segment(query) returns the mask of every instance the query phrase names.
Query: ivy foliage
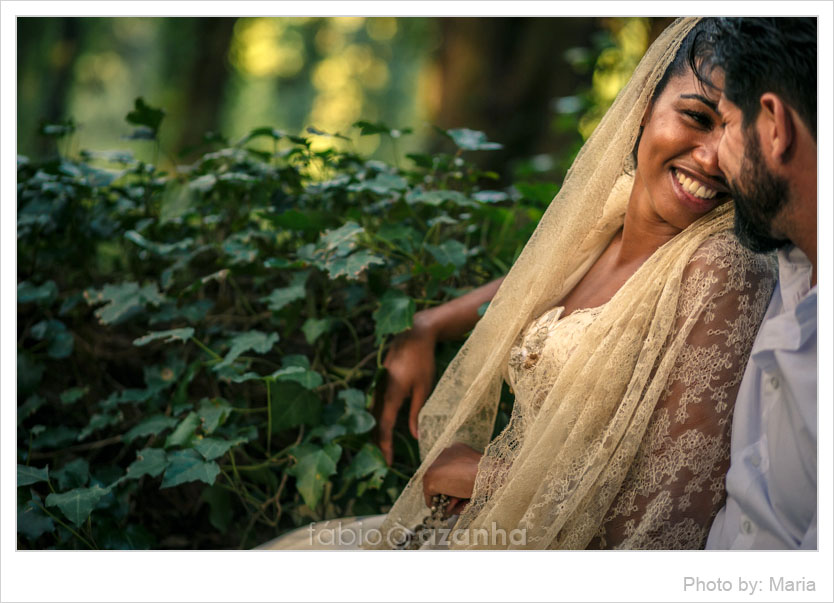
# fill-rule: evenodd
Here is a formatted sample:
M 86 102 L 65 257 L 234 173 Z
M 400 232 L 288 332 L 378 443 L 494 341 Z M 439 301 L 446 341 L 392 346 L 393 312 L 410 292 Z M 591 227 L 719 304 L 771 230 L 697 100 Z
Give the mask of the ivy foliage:
M 398 167 L 333 148 L 318 151 L 313 139 L 327 134 L 313 129 L 298 137 L 264 126 L 233 143 L 214 135 L 198 161 L 166 170 L 135 159 L 130 151 L 92 151 L 39 163 L 18 156 L 18 543 L 21 548 L 247 548 L 310 520 L 386 512 L 417 465 L 417 447 L 405 428 L 397 430 L 395 465 L 388 467 L 374 441 L 373 392 L 384 370 L 380 364 L 392 337 L 410 328 L 415 311 L 451 299 L 506 272 L 540 216 L 541 200 L 526 197 L 516 188 L 494 190 L 495 174 L 481 172 L 473 162 L 478 153 L 501 147 L 480 132 L 464 129 L 442 131 L 450 152 L 398 158 Z M 157 144 L 165 113 L 138 99 L 126 119 L 133 128 L 129 144 Z M 410 131 L 359 121 L 352 135 L 405 136 Z M 54 127 L 49 135 L 72 137 L 75 129 Z

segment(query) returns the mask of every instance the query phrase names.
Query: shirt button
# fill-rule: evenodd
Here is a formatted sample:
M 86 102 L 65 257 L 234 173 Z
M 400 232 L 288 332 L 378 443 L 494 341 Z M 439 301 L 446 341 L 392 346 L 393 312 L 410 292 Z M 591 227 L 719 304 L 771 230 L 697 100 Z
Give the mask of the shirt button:
M 750 534 L 753 530 L 753 526 L 751 521 L 747 519 L 743 519 L 741 525 L 742 531 L 746 534 Z
M 751 462 L 754 467 L 758 467 L 760 465 L 761 461 L 761 457 L 758 453 L 754 453 L 751 458 Z
M 776 377 L 772 377 L 770 380 L 771 386 L 772 386 L 774 390 L 779 388 L 779 383 L 780 385 L 779 379 Z

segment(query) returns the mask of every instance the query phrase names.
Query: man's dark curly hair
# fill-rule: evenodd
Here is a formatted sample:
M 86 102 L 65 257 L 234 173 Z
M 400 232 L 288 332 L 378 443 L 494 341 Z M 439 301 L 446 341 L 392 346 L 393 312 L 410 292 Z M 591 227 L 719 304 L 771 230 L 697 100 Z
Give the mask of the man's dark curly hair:
M 817 19 L 810 17 L 745 17 L 741 18 L 710 18 L 708 26 L 697 33 L 689 52 L 689 63 L 696 75 L 704 84 L 712 86 L 711 75 L 716 66 L 725 73 L 724 96 L 741 109 L 745 129 L 754 122 L 760 111 L 759 98 L 766 92 L 775 93 L 795 110 L 816 139 L 817 109 Z

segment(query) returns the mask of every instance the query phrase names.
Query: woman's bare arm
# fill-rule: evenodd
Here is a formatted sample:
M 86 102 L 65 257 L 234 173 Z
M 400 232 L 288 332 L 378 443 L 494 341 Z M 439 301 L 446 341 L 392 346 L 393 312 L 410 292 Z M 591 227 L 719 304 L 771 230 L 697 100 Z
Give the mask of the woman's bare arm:
M 432 388 L 435 374 L 435 344 L 439 341 L 453 340 L 462 337 L 474 327 L 480 318 L 477 310 L 485 303 L 492 299 L 503 281 L 502 277 L 442 305 L 417 312 L 414 316 L 412 328 L 394 339 L 385 357 L 384 365 L 387 370 L 387 376 L 377 397 L 383 400 L 378 412 L 378 443 L 388 464 L 393 461 L 393 431 L 398 413 L 406 398 L 410 398 L 409 428 L 414 438 L 418 437 L 418 415 Z

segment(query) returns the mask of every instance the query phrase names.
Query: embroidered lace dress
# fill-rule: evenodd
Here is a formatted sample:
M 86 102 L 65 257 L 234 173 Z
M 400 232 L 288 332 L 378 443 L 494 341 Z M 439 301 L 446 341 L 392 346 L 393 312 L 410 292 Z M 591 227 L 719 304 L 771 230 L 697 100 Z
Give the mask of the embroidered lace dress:
M 746 353 L 737 346 L 753 337 L 762 306 L 766 303 L 772 280 L 735 279 L 731 262 L 721 260 L 719 253 L 726 252 L 726 239 L 719 238 L 699 251 L 700 260 L 715 268 L 721 267 L 733 300 L 735 316 L 704 316 L 705 326 L 698 341 L 688 342 L 677 371 L 673 371 L 664 395 L 656 406 L 641 444 L 619 491 L 588 548 L 657 549 L 695 549 L 703 547 L 711 522 L 724 500 L 724 480 L 729 464 L 731 415 L 736 390 L 746 362 Z M 558 306 L 544 313 L 524 330 L 511 350 L 505 379 L 516 397 L 510 423 L 494 444 L 510 451 L 522 445 L 514 434 L 524 433 L 535 421 L 544 400 L 575 347 L 604 309 L 605 305 L 595 308 L 577 310 L 565 317 L 563 307 Z M 704 276 L 689 278 L 683 289 L 697 289 Z M 492 465 L 493 483 L 497 486 L 502 482 L 501 469 Z M 725 381 L 716 381 L 715 374 L 720 374 Z M 504 460 L 512 461 L 512 452 Z

